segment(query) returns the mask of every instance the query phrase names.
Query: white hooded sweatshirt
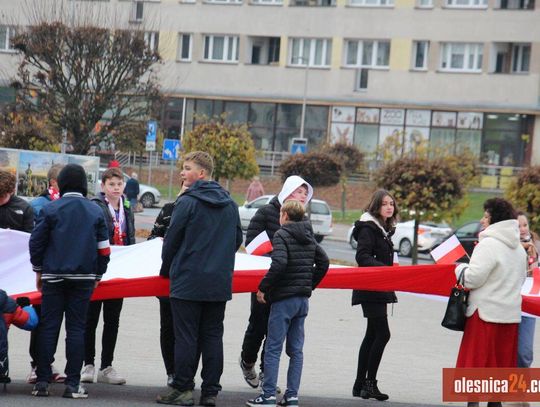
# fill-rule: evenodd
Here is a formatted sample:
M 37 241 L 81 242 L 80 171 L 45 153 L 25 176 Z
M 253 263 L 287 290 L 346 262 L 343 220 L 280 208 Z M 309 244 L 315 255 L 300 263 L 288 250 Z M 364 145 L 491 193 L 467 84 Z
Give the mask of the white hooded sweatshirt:
M 300 186 L 305 184 L 308 188 L 308 192 L 307 196 L 306 203 L 310 201 L 313 195 L 313 190 L 312 186 L 301 177 L 296 175 L 293 175 L 288 177 L 285 181 L 281 190 L 278 196 L 279 203 L 282 205 L 289 196 Z
M 527 266 L 527 255 L 520 242 L 518 220 L 506 220 L 489 225 L 479 236 L 479 242 L 474 250 L 469 264 L 460 264 L 455 268 L 456 278 L 464 268 L 465 287 L 471 289 L 466 314 L 469 318 L 478 309 L 480 319 L 487 322 L 498 323 L 519 323 L 521 319 L 521 288 L 526 276 Z

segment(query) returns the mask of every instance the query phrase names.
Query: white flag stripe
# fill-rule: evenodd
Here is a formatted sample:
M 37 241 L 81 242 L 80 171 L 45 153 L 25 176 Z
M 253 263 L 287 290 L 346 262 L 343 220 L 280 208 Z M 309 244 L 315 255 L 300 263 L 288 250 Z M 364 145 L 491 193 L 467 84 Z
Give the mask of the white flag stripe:
M 454 249 L 460 246 L 461 244 L 454 233 L 452 236 L 438 246 L 438 247 L 431 251 L 431 255 L 436 262 Z
M 263 231 L 252 240 L 248 246 L 246 246 L 246 252 L 249 254 L 253 253 L 258 247 L 265 243 L 270 241 L 269 237 L 266 231 Z

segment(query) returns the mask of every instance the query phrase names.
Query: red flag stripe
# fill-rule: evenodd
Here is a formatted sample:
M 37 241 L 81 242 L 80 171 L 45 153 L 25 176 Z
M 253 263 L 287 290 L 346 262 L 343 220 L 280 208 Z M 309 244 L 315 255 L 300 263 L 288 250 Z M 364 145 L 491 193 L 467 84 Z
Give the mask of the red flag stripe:
M 461 244 L 455 247 L 443 256 L 436 261 L 437 264 L 452 264 L 459 259 L 467 254 L 465 250 Z

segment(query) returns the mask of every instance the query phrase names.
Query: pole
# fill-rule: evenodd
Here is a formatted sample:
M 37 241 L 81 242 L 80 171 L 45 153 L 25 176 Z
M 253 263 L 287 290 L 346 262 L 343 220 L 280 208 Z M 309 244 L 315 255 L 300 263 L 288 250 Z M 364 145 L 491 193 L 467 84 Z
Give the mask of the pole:
M 306 61 L 305 69 L 304 82 L 303 98 L 301 116 L 300 138 L 304 138 L 305 117 L 306 113 L 306 106 L 307 92 L 308 84 L 309 62 L 309 58 L 301 57 L 300 58 L 304 61 Z
M 170 163 L 170 168 L 169 183 L 168 196 L 168 200 L 171 200 L 172 194 L 172 185 L 173 171 L 175 160 L 171 160 Z
M 66 153 L 67 143 L 67 131 L 64 127 L 62 130 L 62 139 L 61 150 L 61 154 L 65 154 Z
M 151 178 L 152 160 L 152 151 L 149 151 L 149 162 L 148 179 L 148 183 L 150 186 L 151 182 Z

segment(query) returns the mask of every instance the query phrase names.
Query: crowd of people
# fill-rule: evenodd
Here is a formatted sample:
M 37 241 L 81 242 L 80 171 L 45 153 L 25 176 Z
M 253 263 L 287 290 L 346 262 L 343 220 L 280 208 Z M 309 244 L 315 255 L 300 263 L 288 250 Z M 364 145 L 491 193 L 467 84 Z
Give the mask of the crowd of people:
M 32 333 L 30 347 L 31 372 L 28 378 L 34 396 L 48 396 L 50 382 L 64 382 L 66 398 L 87 398 L 89 393 L 80 383 L 97 381 L 112 384 L 124 384 L 127 380 L 112 366 L 123 299 L 90 301 L 92 293 L 106 271 L 112 245 L 130 245 L 136 243 L 132 196 L 127 198 L 122 172 L 117 168 L 110 168 L 103 173 L 101 194 L 89 201 L 85 170 L 77 164 L 52 167 L 48 175 L 49 189 L 29 204 L 15 195 L 15 176 L 0 169 L 0 228 L 10 228 L 31 233 L 29 245 L 31 263 L 36 275 L 36 286 L 42 295 L 42 304 L 31 309 L 39 316 L 39 323 Z M 170 280 L 169 297 L 159 297 L 161 350 L 170 390 L 156 399 L 159 404 L 194 406 L 195 373 L 202 362 L 200 406 L 216 406 L 223 369 L 223 338 L 226 303 L 232 298 L 232 284 L 235 256 L 243 241 L 238 208 L 228 192 L 212 179 L 213 160 L 209 153 L 198 151 L 185 155 L 181 172 L 182 187 L 176 201 L 165 205 L 158 216 L 148 239 L 163 238 L 161 275 Z M 297 406 L 303 365 L 304 324 L 309 310 L 309 298 L 328 270 L 329 258 L 315 239 L 305 208 L 313 196 L 313 186 L 295 174 L 285 181 L 278 195 L 257 210 L 247 229 L 246 246 L 263 233 L 272 241 L 270 268 L 251 297 L 250 315 L 240 351 L 239 364 L 244 379 L 250 387 L 262 389 L 260 395 L 245 402 L 250 407 L 262 405 Z M 515 210 L 510 202 L 499 197 L 485 201 L 479 242 L 468 263 L 455 266 L 456 277 L 463 272 L 465 286 L 470 290 L 466 323 L 456 367 L 530 367 L 533 357 L 535 319 L 521 316 L 521 287 L 526 277 L 538 264 L 538 241 L 530 230 L 526 214 Z M 353 290 L 352 305 L 360 305 L 367 321 L 365 334 L 358 352 L 357 374 L 352 389 L 353 397 L 383 401 L 390 397 L 379 389 L 377 374 L 390 336 L 387 306 L 398 302 L 394 291 Z M 392 266 L 394 258 L 392 238 L 399 215 L 398 203 L 388 190 L 377 190 L 372 196 L 365 212 L 355 224 L 353 235 L 357 241 L 356 261 L 359 267 Z M 54 368 L 54 357 L 64 314 L 66 322 L 66 366 L 64 375 Z M 280 390 L 277 385 L 280 357 L 285 341 L 289 364 L 286 389 L 278 402 Z M 7 382 L 7 340 L 5 325 L 0 324 L 0 382 Z M 99 370 L 95 366 L 95 335 L 102 308 L 104 325 Z M 259 180 L 254 179 L 245 198 L 249 200 L 264 193 Z M 7 301 L 12 314 L 17 307 L 0 293 L 0 305 Z M 501 406 L 500 402 L 489 402 L 488 406 Z

